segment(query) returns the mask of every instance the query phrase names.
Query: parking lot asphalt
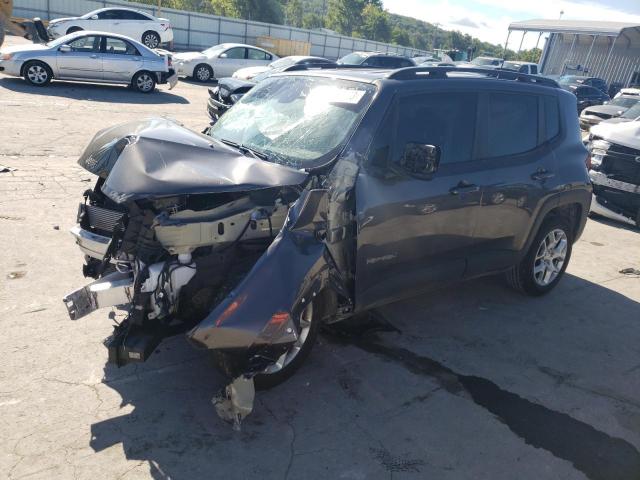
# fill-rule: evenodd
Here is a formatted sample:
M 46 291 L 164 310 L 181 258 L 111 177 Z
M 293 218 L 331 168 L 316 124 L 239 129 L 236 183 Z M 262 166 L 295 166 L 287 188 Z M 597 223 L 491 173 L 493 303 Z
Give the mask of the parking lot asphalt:
M 69 321 L 61 297 L 88 282 L 81 274 L 82 257 L 69 234 L 83 190 L 91 187 L 95 179 L 74 162 L 96 131 L 118 123 L 151 116 L 170 116 L 199 131 L 207 125 L 205 85 L 182 82 L 171 92 L 161 85 L 154 95 L 137 94 L 124 87 L 56 82 L 42 89 L 0 74 L 0 165 L 16 169 L 0 176 L 0 478 L 181 479 L 217 478 L 308 479 L 428 478 L 433 479 L 560 479 L 631 480 L 640 478 L 640 277 L 619 273 L 624 267 L 640 268 L 640 232 L 618 224 L 592 218 L 575 248 L 567 274 L 556 290 L 544 298 L 529 298 L 509 290 L 499 277 L 472 281 L 383 308 L 351 330 L 322 335 L 309 360 L 293 378 L 273 390 L 257 394 L 254 410 L 237 433 L 217 417 L 210 400 L 222 384 L 206 353 L 192 349 L 181 336 L 165 341 L 147 363 L 119 369 L 106 364 L 107 352 L 102 343 L 113 327 L 104 310 L 75 322 Z M 10 36 L 9 44 L 23 41 Z

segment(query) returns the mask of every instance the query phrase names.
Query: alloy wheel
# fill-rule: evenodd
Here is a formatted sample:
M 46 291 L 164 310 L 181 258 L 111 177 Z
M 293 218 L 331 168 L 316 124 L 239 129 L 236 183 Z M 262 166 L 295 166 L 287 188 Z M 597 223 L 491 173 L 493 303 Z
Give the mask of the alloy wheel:
M 210 78 L 210 72 L 208 68 L 204 66 L 202 66 L 197 69 L 196 74 L 197 79 L 203 82 L 209 80 Z
M 299 325 L 298 338 L 297 340 L 288 351 L 281 355 L 276 362 L 268 367 L 264 372 L 266 374 L 273 374 L 280 371 L 292 362 L 300 352 L 308 337 L 311 327 L 313 319 L 313 303 L 309 302 L 307 306 L 303 311 L 300 317 Z
M 560 229 L 554 229 L 545 236 L 539 246 L 535 256 L 533 272 L 535 281 L 539 286 L 545 287 L 552 283 L 558 276 L 562 270 L 567 254 L 568 241 L 566 233 Z
M 136 83 L 137 88 L 142 92 L 146 92 L 150 91 L 153 87 L 153 80 L 150 75 L 145 73 L 138 76 Z
M 145 36 L 143 40 L 144 45 L 145 45 L 150 48 L 153 49 L 157 47 L 159 43 L 157 36 L 154 34 L 150 33 L 146 35 Z
M 45 68 L 40 65 L 31 65 L 27 71 L 27 75 L 31 82 L 35 84 L 44 84 L 48 79 L 48 74 Z

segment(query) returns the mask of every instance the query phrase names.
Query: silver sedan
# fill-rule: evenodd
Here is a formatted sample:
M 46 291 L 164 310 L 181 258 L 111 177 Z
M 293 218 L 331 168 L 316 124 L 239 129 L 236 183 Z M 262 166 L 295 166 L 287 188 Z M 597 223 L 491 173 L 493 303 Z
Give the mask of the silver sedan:
M 137 41 L 122 35 L 99 32 L 82 31 L 67 35 L 43 45 L 23 45 L 0 50 L 0 72 L 13 76 L 24 77 L 26 81 L 35 86 L 45 86 L 53 79 L 121 84 L 128 84 L 140 92 L 147 93 L 154 91 L 156 84 L 169 83 L 171 89 L 177 83 L 178 77 L 171 65 L 172 59 L 168 53 L 153 51 Z

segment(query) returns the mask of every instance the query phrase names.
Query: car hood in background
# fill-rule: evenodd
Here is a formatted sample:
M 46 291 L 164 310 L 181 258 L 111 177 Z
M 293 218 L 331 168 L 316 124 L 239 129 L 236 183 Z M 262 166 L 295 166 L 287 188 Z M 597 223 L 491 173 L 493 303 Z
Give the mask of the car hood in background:
M 102 130 L 95 136 L 77 161 L 83 168 L 106 179 L 101 190 L 110 198 L 118 203 L 145 198 L 150 199 L 175 195 L 257 190 L 265 188 L 298 185 L 308 177 L 305 172 L 265 161 L 244 156 L 235 150 L 208 137 L 190 130 L 172 120 L 161 118 L 153 118 L 145 120 L 126 123 Z
M 181 61 L 191 61 L 199 59 L 202 60 L 206 60 L 207 56 L 204 54 L 200 52 L 185 52 L 181 53 L 173 54 L 173 58 L 176 60 Z
M 267 71 L 272 68 L 268 66 L 255 66 L 253 67 L 248 67 L 242 68 L 238 70 L 233 74 L 233 78 L 242 79 L 246 80 L 254 77 L 257 75 Z
M 587 107 L 584 111 L 583 109 L 583 114 L 587 115 L 591 113 L 600 113 L 615 116 L 621 115 L 623 113 L 627 110 L 627 108 L 614 105 L 599 105 L 595 106 Z
M 77 20 L 81 17 L 65 17 L 63 18 L 59 18 L 49 21 L 49 26 L 73 20 Z
M 628 123 L 629 122 L 634 121 L 634 119 L 630 118 L 619 117 L 615 117 L 613 118 L 607 119 L 602 121 L 601 123 L 612 124 Z
M 19 45 L 0 49 L 0 51 L 4 54 L 24 53 L 25 52 L 38 51 L 49 50 L 50 47 L 48 47 L 43 44 L 27 44 L 23 45 Z
M 603 122 L 591 128 L 590 133 L 607 141 L 623 146 L 635 149 L 640 149 L 640 121 L 631 121 L 633 122 L 621 123 L 615 123 Z

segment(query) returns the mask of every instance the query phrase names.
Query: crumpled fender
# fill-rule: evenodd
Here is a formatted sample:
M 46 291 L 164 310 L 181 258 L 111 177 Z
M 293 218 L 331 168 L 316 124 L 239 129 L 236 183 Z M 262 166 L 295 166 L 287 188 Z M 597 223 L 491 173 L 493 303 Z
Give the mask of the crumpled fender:
M 333 262 L 323 240 L 326 227 L 327 195 L 326 190 L 306 190 L 290 210 L 284 226 L 271 245 L 237 287 L 199 324 L 188 333 L 187 337 L 196 345 L 211 349 L 235 349 L 295 342 L 297 329 L 293 327 L 306 303 L 322 290 L 328 279 Z

